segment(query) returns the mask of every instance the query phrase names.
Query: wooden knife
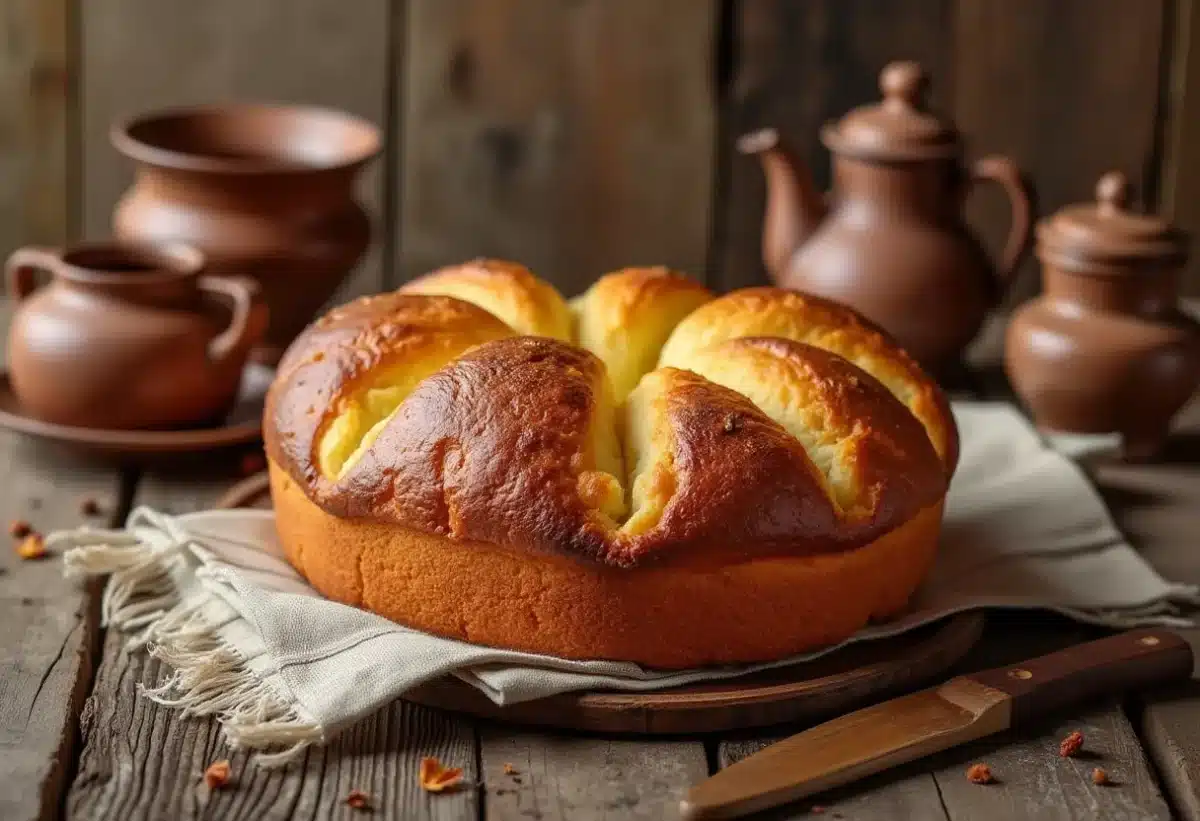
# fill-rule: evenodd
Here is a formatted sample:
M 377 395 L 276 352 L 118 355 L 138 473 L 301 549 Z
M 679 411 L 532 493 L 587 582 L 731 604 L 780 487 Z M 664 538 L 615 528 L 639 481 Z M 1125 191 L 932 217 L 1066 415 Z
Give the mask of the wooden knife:
M 733 818 L 803 798 L 912 760 L 1014 727 L 1085 700 L 1187 678 L 1194 668 L 1191 647 L 1179 636 L 1166 630 L 1140 628 L 1078 645 L 1015 665 L 957 677 L 939 686 L 850 713 L 783 740 L 724 769 L 691 789 L 680 808 L 684 820 Z

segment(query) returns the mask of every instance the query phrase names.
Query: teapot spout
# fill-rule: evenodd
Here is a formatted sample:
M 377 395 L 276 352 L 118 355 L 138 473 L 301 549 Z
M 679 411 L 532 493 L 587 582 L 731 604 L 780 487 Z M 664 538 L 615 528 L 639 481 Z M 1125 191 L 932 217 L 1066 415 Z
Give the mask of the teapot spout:
M 786 271 L 787 263 L 802 244 L 809 238 L 826 215 L 827 211 L 823 198 L 816 189 L 806 166 L 784 145 L 775 129 L 765 129 L 742 136 L 736 143 L 740 153 L 759 156 L 767 182 L 767 198 L 762 243 L 763 261 L 772 279 L 779 281 Z

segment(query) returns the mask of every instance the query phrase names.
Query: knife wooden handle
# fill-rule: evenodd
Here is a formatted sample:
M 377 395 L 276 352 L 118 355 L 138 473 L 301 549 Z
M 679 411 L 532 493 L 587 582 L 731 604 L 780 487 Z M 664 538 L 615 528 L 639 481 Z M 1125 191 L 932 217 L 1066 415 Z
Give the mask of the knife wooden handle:
M 964 677 L 1012 696 L 1012 725 L 1016 726 L 1073 704 L 1103 695 L 1115 694 L 1189 677 L 1194 669 L 1191 647 L 1180 636 L 1165 629 L 1136 629 L 1074 646 L 1011 666 L 974 673 Z

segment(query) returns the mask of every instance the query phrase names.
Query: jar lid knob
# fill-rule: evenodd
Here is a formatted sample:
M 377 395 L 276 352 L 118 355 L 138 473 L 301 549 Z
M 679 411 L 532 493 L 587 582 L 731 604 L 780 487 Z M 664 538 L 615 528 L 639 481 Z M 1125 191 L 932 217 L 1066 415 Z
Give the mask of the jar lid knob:
M 1121 171 L 1110 171 L 1102 176 L 1097 183 L 1095 191 L 1100 213 L 1104 215 L 1111 215 L 1124 209 L 1128 205 L 1130 194 L 1130 185 L 1126 176 Z
M 928 81 L 928 77 L 918 62 L 912 61 L 896 61 L 885 66 L 880 75 L 880 87 L 886 102 L 895 105 L 899 104 L 911 108 L 917 108 Z

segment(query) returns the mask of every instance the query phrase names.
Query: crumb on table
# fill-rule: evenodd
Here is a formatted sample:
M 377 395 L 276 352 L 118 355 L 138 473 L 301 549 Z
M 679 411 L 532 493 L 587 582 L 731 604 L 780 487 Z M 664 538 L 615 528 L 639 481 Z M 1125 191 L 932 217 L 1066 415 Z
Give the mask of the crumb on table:
M 977 784 L 991 784 L 995 780 L 990 768 L 987 764 L 979 763 L 970 765 L 966 773 L 967 779 L 971 782 Z

